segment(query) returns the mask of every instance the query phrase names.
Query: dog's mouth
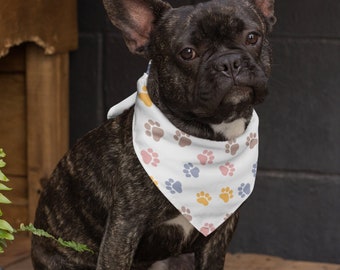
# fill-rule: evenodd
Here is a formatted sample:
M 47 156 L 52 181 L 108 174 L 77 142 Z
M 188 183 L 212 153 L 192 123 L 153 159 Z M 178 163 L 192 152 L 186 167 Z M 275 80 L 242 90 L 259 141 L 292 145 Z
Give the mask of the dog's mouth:
M 253 88 L 248 86 L 240 86 L 234 85 L 230 91 L 231 94 L 227 93 L 223 98 L 220 104 L 221 105 L 223 106 L 223 104 L 230 104 L 230 103 L 234 105 L 238 104 L 242 102 L 246 102 L 247 101 L 251 103 L 253 102 L 255 96 L 255 92 Z
M 262 102 L 266 94 L 266 89 L 259 89 L 255 87 L 249 86 L 234 85 L 234 86 L 223 94 L 220 98 L 213 100 L 209 100 L 209 102 L 198 102 L 197 106 L 193 111 L 198 121 L 209 124 L 216 124 L 227 121 L 231 121 L 238 117 L 243 115 L 244 113 L 248 113 L 253 107 L 255 105 Z

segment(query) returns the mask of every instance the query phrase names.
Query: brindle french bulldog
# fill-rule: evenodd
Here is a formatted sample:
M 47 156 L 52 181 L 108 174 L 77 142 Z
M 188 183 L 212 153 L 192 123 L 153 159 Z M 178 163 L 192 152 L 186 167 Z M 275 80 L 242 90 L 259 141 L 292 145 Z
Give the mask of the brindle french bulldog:
M 60 246 L 51 240 L 34 236 L 32 242 L 32 256 L 34 268 L 39 269 L 112 269 L 117 270 L 140 269 L 182 269 L 213 270 L 223 269 L 225 255 L 238 219 L 237 212 L 207 237 L 199 233 L 161 193 L 147 175 L 137 158 L 132 143 L 132 120 L 134 111 L 132 107 L 113 120 L 109 120 L 80 139 L 72 149 L 62 158 L 42 192 L 36 214 L 35 225 L 55 236 L 87 244 L 94 253 L 78 253 Z M 276 20 L 274 16 L 274 0 L 221 0 L 211 1 L 192 6 L 173 8 L 167 3 L 160 0 L 104 0 L 104 5 L 113 24 L 121 30 L 129 50 L 152 60 L 147 86 L 150 99 L 177 128 L 192 136 L 220 141 L 235 138 L 243 133 L 252 115 L 253 106 L 263 101 L 267 91 L 268 77 L 270 73 L 271 53 L 267 36 Z M 195 259 L 191 260 L 191 256 L 176 256 L 193 252 Z M 171 257 L 179 258 L 166 260 Z

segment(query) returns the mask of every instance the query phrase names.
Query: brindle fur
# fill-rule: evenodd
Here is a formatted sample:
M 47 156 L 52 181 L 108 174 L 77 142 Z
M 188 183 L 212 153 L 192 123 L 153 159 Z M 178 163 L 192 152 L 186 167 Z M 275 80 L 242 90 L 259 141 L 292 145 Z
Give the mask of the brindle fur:
M 33 236 L 32 245 L 32 259 L 35 270 L 50 269 L 89 269 L 140 270 L 147 269 L 157 261 L 168 259 L 153 265 L 151 269 L 176 269 L 219 270 L 223 269 L 225 254 L 238 220 L 237 212 L 206 238 L 193 228 L 187 236 L 181 226 L 164 224 L 180 214 L 156 187 L 145 172 L 134 153 L 132 142 L 132 119 L 134 111 L 132 107 L 114 120 L 109 120 L 80 139 L 62 159 L 43 189 L 36 214 L 35 226 L 45 230 L 57 237 L 86 244 L 94 253 L 79 253 L 60 246 L 50 239 Z M 122 31 L 128 46 L 132 52 L 141 54 L 153 60 L 148 81 L 148 90 L 152 100 L 175 125 L 190 135 L 213 140 L 227 140 L 224 134 L 214 132 L 210 124 L 227 123 L 239 118 L 249 119 L 254 105 L 263 101 L 267 88 L 267 82 L 270 70 L 270 49 L 266 36 L 273 24 L 273 0 L 234 0 L 214 1 L 172 10 L 169 5 L 159 0 L 103 0 L 110 19 Z M 217 72 L 216 65 L 228 65 L 231 56 L 242 58 L 242 72 L 232 79 Z M 255 48 L 250 49 L 242 45 L 247 28 L 253 28 L 262 34 L 262 42 Z M 181 61 L 178 57 L 179 50 L 186 46 L 193 46 L 200 57 L 189 63 Z M 166 258 L 194 252 L 195 261 L 191 255 L 172 260 Z M 137 5 L 142 17 L 134 16 Z M 236 104 L 230 101 L 241 97 L 243 101 Z

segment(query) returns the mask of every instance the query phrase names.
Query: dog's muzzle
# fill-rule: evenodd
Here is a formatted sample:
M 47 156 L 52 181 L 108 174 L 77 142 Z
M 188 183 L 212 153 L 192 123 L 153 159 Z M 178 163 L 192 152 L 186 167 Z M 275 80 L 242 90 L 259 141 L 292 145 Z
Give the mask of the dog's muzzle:
M 242 73 L 243 69 L 248 68 L 249 68 L 249 65 L 250 61 L 249 57 L 241 55 L 236 53 L 231 53 L 233 54 L 228 54 L 220 56 L 217 60 L 215 60 L 213 65 L 212 66 L 213 69 L 218 72 L 222 74 L 228 78 L 233 80 L 234 84 L 237 85 L 238 83 L 237 77 Z

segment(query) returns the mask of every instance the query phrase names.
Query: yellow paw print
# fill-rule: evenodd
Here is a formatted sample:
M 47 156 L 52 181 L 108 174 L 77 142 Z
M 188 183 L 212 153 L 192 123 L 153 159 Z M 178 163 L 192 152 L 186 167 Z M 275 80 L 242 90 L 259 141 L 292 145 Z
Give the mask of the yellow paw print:
M 155 185 L 158 187 L 158 183 L 159 184 L 157 180 L 152 176 L 149 176 Z
M 228 187 L 223 188 L 221 190 L 221 194 L 218 196 L 226 203 L 231 199 L 233 198 L 233 190 Z
M 202 191 L 196 194 L 197 198 L 197 202 L 204 205 L 205 206 L 207 206 L 211 200 L 212 199 L 209 193 L 206 193 Z
M 140 93 L 138 93 L 138 97 L 143 101 L 146 106 L 150 107 L 152 104 L 152 102 L 149 96 L 147 91 L 147 87 L 144 85 L 142 88 L 142 92 Z

